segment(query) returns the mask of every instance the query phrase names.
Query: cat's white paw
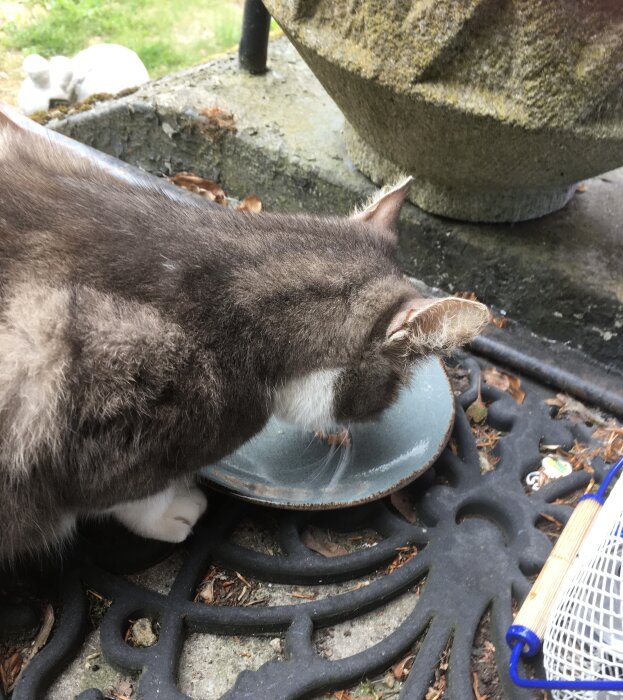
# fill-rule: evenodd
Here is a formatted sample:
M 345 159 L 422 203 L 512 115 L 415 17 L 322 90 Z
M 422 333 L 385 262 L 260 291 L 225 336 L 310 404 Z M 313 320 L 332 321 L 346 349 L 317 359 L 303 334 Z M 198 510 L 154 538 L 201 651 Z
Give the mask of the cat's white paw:
M 183 542 L 191 533 L 193 527 L 207 508 L 207 499 L 201 490 L 194 486 L 178 491 L 155 528 L 153 537 L 170 542 Z
M 207 498 L 197 486 L 180 483 L 169 486 L 166 490 L 145 499 L 132 501 L 116 505 L 111 510 L 120 521 L 135 533 L 148 538 L 177 543 L 184 541 L 190 534 L 194 525 L 205 511 L 207 507 Z

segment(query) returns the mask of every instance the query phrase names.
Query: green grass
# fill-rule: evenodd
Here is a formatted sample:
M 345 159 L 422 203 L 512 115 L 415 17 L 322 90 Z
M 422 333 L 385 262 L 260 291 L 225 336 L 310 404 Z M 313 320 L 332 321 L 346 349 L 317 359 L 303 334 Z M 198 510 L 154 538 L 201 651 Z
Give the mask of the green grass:
M 28 13 L 13 22 L 5 24 L 0 33 L 0 44 L 5 50 L 16 51 L 22 54 L 37 53 L 47 57 L 58 54 L 70 56 L 93 43 L 102 42 L 120 43 L 136 51 L 145 64 L 152 78 L 205 60 L 210 56 L 233 48 L 239 42 L 243 3 L 230 0 L 196 0 L 190 4 L 187 0 L 50 0 L 43 2 L 25 0 L 19 4 L 24 5 Z

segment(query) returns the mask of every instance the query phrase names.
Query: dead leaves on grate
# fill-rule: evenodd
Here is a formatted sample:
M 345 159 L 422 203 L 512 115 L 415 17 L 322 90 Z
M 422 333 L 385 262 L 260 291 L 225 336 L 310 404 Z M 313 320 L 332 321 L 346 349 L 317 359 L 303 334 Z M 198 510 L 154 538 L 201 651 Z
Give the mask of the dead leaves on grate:
M 487 384 L 507 393 L 519 404 L 523 404 L 525 397 L 525 392 L 521 385 L 521 381 L 518 377 L 493 367 L 488 367 L 481 370 L 481 380 Z M 477 398 L 466 408 L 466 415 L 472 424 L 482 424 L 488 419 L 488 405 L 483 401 L 481 390 L 482 385 L 479 382 Z
M 519 378 L 515 376 L 502 371 L 494 367 L 488 367 L 482 370 L 482 378 L 486 383 L 499 389 L 507 393 L 519 404 L 523 404 L 525 397 L 525 393 L 521 387 L 521 382 Z
M 481 473 L 487 473 L 494 470 L 501 459 L 492 453 L 502 435 L 501 431 L 496 430 L 486 423 L 488 416 L 488 407 L 482 399 L 481 390 L 479 385 L 477 398 L 466 410 L 466 415 L 470 422 L 470 426 L 475 439 L 478 450 L 480 469 Z M 452 451 L 456 454 L 455 447 Z M 453 446 L 451 443 L 451 450 Z
M 562 458 L 568 461 L 574 471 L 584 470 L 590 475 L 595 474 L 592 465 L 592 461 L 597 458 L 601 458 L 606 464 L 612 464 L 623 455 L 623 427 L 615 419 L 611 419 L 606 425 L 593 431 L 593 436 L 600 444 L 590 446 L 576 440 L 570 450 L 565 450 L 561 447 L 556 445 L 548 445 L 542 446 L 542 451 Z
M 390 495 L 390 502 L 394 509 L 407 521 L 412 524 L 418 523 L 418 518 L 415 507 L 414 499 L 412 491 L 409 487 L 407 487 L 395 492 Z
M 348 550 L 343 545 L 331 540 L 329 531 L 314 527 L 310 525 L 301 533 L 301 541 L 307 548 L 323 556 L 328 557 L 342 556 L 348 554 Z
M 250 578 L 244 576 L 238 572 L 225 569 L 211 565 L 198 588 L 194 600 L 196 602 L 202 602 L 209 605 L 224 606 L 232 607 L 237 606 L 247 607 L 254 606 L 262 606 L 268 604 L 268 596 L 264 594 L 261 583 Z
M 373 695 L 368 694 L 364 695 L 359 694 L 353 695 L 347 690 L 340 690 L 328 695 L 328 697 L 334 698 L 336 700 L 379 700 L 383 697 L 382 694 L 378 694 L 376 693 Z
M 488 408 L 482 399 L 480 383 L 479 385 L 477 397 L 465 411 L 467 417 L 472 424 L 482 424 L 488 418 Z
M 391 667 L 391 672 L 394 679 L 402 682 L 408 677 L 416 657 L 416 653 L 409 653 L 398 662 Z
M 159 633 L 159 626 L 157 622 L 153 622 L 150 618 L 144 617 L 134 620 L 130 620 L 124 636 L 124 640 L 129 646 L 136 647 L 151 647 L 158 641 Z
M 576 441 L 568 453 L 557 446 L 556 453 L 569 461 L 574 470 L 583 469 L 592 475 L 593 471 L 591 464 L 592 460 L 599 456 L 606 464 L 614 464 L 623 454 L 623 426 L 615 419 L 604 415 L 598 410 L 590 407 L 575 399 L 565 394 L 560 393 L 545 400 L 545 404 L 557 409 L 555 418 L 562 418 L 575 422 L 582 422 L 595 428 L 591 436 L 601 444 L 588 446 Z
M 611 422 L 595 430 L 593 437 L 599 440 L 603 446 L 601 449 L 600 454 L 606 463 L 613 463 L 623 456 L 623 427 L 614 421 Z
M 14 687 L 22 667 L 24 656 L 26 649 L 22 647 L 11 647 L 4 649 L 0 649 L 0 684 L 4 693 L 9 694 Z
M 464 393 L 470 386 L 470 377 L 471 373 L 470 370 L 459 365 L 456 366 L 446 365 L 445 369 L 450 381 L 454 395 L 457 397 Z
M 440 657 L 439 663 L 434 672 L 434 677 L 432 685 L 429 687 L 424 697 L 427 700 L 442 700 L 445 694 L 447 683 L 446 676 L 449 666 L 449 659 L 452 643 L 451 639 L 446 646 Z
M 130 679 L 122 676 L 111 686 L 104 690 L 104 696 L 106 700 L 133 700 L 135 696 L 134 691 L 134 687 Z
M 608 425 L 608 420 L 602 413 L 563 393 L 559 393 L 555 396 L 545 400 L 546 405 L 556 408 L 556 418 L 567 418 L 577 421 L 581 421 L 589 425 L 604 426 Z
M 497 444 L 502 435 L 501 431 L 499 431 L 486 424 L 473 424 L 472 429 L 478 449 L 479 457 L 480 470 L 482 474 L 494 471 L 501 458 L 493 454 L 493 450 Z
M 89 620 L 93 629 L 96 629 L 99 625 L 108 608 L 112 605 L 112 600 L 106 598 L 97 592 L 91 589 L 86 589 L 86 595 L 89 607 L 88 614 Z
M 34 639 L 24 644 L 7 647 L 0 647 L 0 682 L 4 693 L 11 693 L 23 672 L 35 656 L 46 644 L 54 626 L 55 618 L 53 607 L 48 602 L 43 609 L 43 617 L 41 625 Z
M 397 569 L 403 566 L 414 558 L 418 553 L 418 547 L 415 545 L 408 545 L 396 548 L 397 555 L 387 568 L 382 572 L 387 575 L 391 574 Z

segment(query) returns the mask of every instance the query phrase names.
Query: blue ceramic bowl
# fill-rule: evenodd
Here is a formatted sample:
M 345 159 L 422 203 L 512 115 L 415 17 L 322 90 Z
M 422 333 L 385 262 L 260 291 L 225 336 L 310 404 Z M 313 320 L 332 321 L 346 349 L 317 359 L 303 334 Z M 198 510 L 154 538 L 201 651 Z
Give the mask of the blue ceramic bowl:
M 380 498 L 405 485 L 427 470 L 437 458 L 448 440 L 454 419 L 454 400 L 448 378 L 439 359 L 432 357 L 423 361 L 414 374 L 410 386 L 403 390 L 398 400 L 377 422 L 351 425 L 351 447 L 334 447 L 306 432 L 273 418 L 260 433 L 238 450 L 218 463 L 204 468 L 200 473 L 211 484 L 246 500 L 277 507 L 297 509 L 325 509 L 345 507 Z

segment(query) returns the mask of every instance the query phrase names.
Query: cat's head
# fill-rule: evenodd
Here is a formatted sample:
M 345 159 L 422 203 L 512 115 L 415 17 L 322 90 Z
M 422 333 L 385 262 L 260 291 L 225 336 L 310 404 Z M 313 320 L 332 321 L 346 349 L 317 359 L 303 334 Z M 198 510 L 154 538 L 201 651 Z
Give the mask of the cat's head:
M 360 342 L 355 343 L 340 366 L 317 369 L 293 378 L 275 391 L 274 412 L 280 418 L 310 430 L 331 431 L 354 422 L 374 420 L 396 400 L 401 388 L 407 384 L 418 360 L 432 354 L 446 354 L 469 341 L 483 330 L 491 317 L 487 307 L 481 303 L 456 297 L 436 298 L 421 298 L 406 277 L 389 275 L 360 290 L 356 310 L 359 324 L 365 325 Z M 410 178 L 382 194 L 365 208 L 353 215 L 352 222 L 374 228 L 378 235 L 388 240 L 395 239 L 399 214 L 411 182 Z

